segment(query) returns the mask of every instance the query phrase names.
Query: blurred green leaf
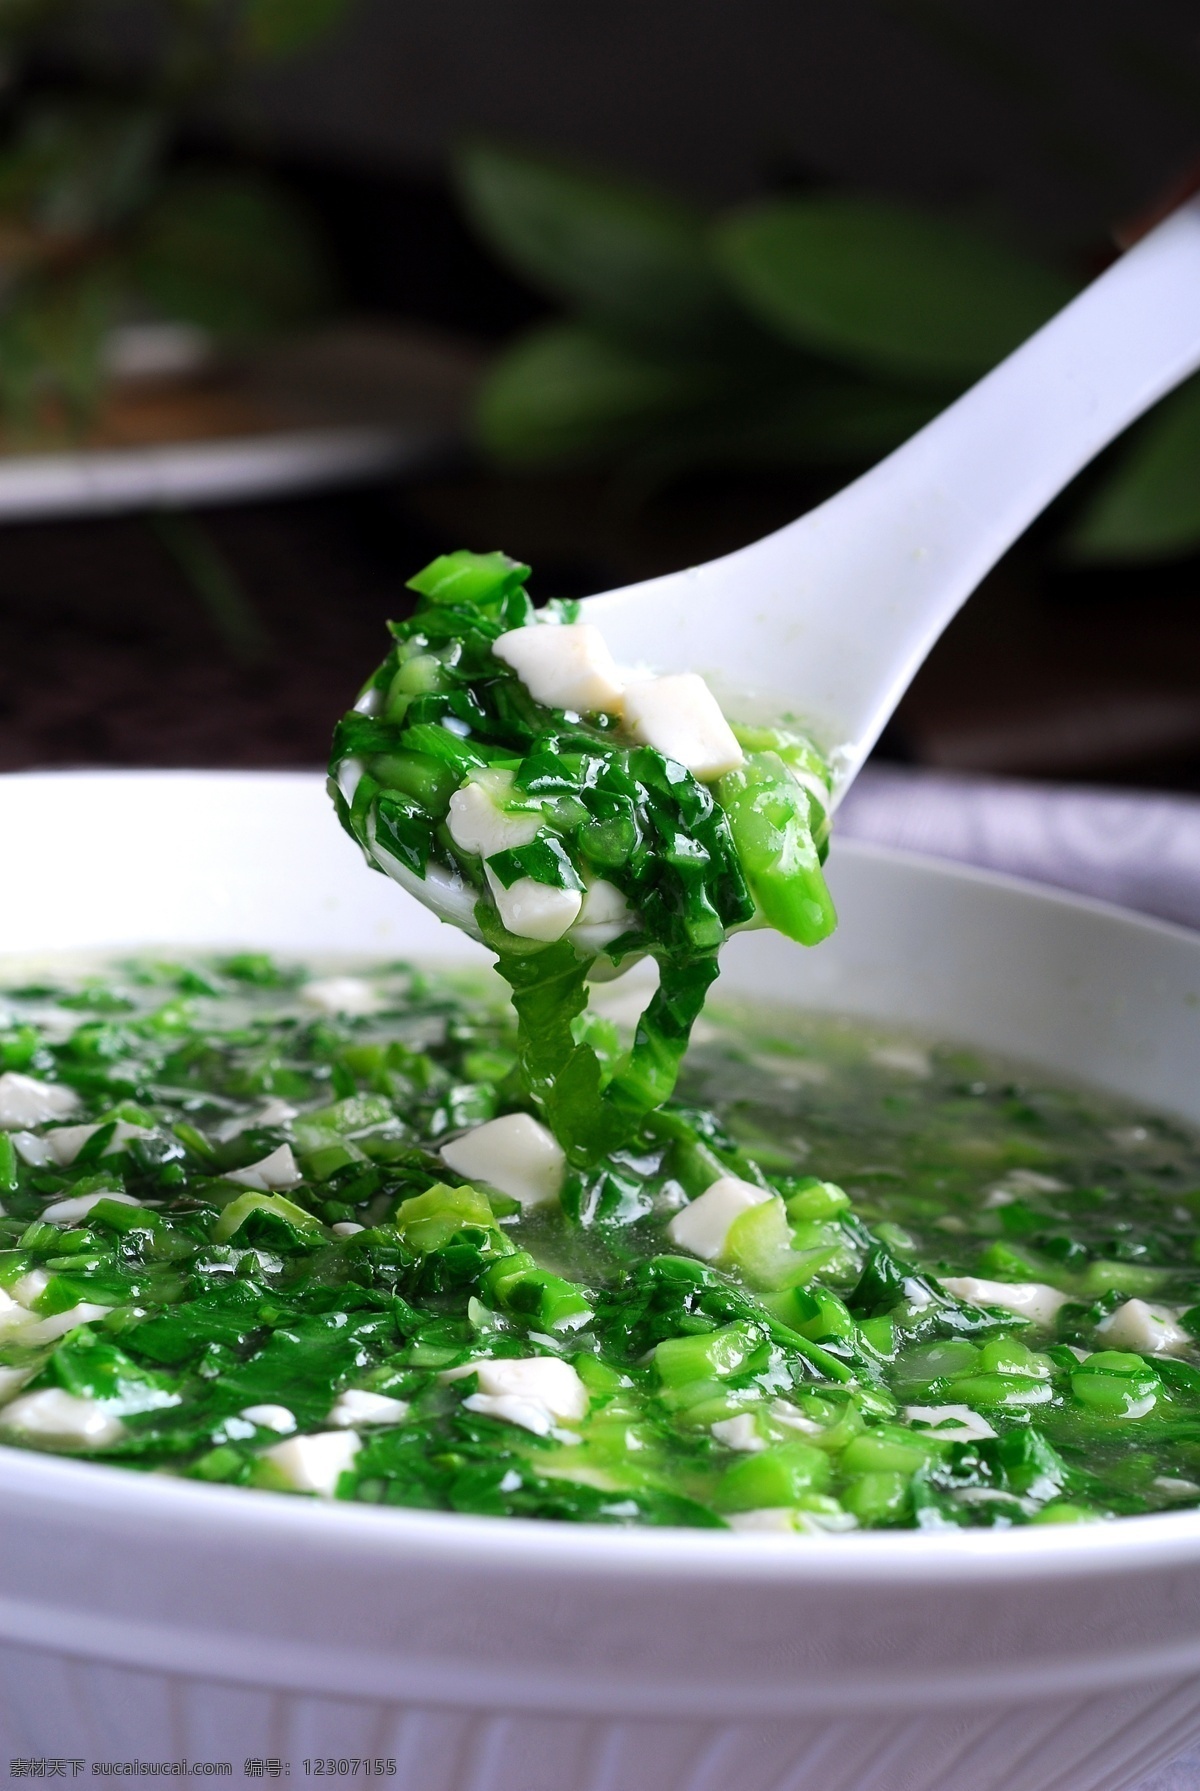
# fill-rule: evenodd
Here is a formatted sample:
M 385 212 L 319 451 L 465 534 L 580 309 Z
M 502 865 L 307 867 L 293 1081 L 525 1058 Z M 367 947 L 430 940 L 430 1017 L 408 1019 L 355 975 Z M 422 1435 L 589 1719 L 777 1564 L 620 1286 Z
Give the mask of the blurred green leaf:
M 121 107 L 87 101 L 74 104 L 53 103 L 38 106 L 21 118 L 15 143 L 0 155 L 0 210 L 20 213 L 33 228 L 55 238 L 80 238 L 113 228 L 146 201 L 158 176 L 166 138 L 165 121 L 157 111 L 144 107 Z
M 890 450 L 925 422 L 938 406 L 929 396 L 862 379 L 791 355 L 780 355 L 773 366 L 752 372 L 743 364 L 661 358 L 613 341 L 585 325 L 550 324 L 532 332 L 501 357 L 482 390 L 476 415 L 481 443 L 497 459 L 512 465 L 565 465 L 616 459 L 666 478 L 693 467 L 860 464 Z
M 733 219 L 717 231 L 717 255 L 736 293 L 762 322 L 796 344 L 867 370 L 957 384 L 985 372 L 1065 303 L 1075 290 L 1064 278 L 992 237 L 948 219 L 869 199 L 827 195 L 769 203 Z
M 251 176 L 191 176 L 172 181 L 149 212 L 134 249 L 133 267 L 139 287 L 156 310 L 169 318 L 193 323 L 224 339 L 241 340 L 300 323 L 318 312 L 329 299 L 329 278 L 306 215 L 271 184 Z
M 770 395 L 749 390 L 692 411 L 683 410 L 656 420 L 619 457 L 619 484 L 626 493 L 645 494 L 695 471 L 764 470 L 857 467 L 888 452 L 929 419 L 936 406 L 927 396 L 885 391 L 864 382 L 803 379 Z
M 703 218 L 684 206 L 636 186 L 583 173 L 533 156 L 489 146 L 476 146 L 459 156 L 458 177 L 466 208 L 479 231 L 517 273 L 579 311 L 584 318 L 638 344 L 671 343 L 678 351 L 706 346 L 723 332 L 746 330 L 711 263 Z
M 942 405 L 925 393 L 816 370 L 814 375 L 732 409 L 728 415 L 714 420 L 720 430 L 706 459 L 707 463 L 776 466 L 861 466 L 885 455 L 928 422 Z M 697 447 L 704 432 L 697 431 Z
M 1070 557 L 1083 561 L 1142 561 L 1175 557 L 1200 548 L 1200 379 L 1193 379 L 1165 400 L 1137 430 L 1104 483 L 1097 489 L 1065 543 Z
M 338 25 L 349 10 L 349 0 L 246 0 L 242 26 L 244 42 L 251 56 L 265 58 L 289 55 L 312 45 Z
M 76 430 L 86 422 L 99 398 L 104 380 L 103 349 L 118 310 L 120 287 L 113 268 L 94 265 L 76 273 L 29 281 L 9 297 L 0 320 L 0 403 L 7 425 L 19 434 L 33 434 L 46 427 L 60 428 L 63 421 Z
M 551 464 L 594 460 L 638 442 L 668 419 L 715 397 L 725 384 L 725 375 L 696 363 L 660 361 L 614 342 L 583 325 L 553 324 L 535 330 L 510 349 L 493 369 L 478 400 L 477 427 L 483 446 L 498 459 L 510 464 Z

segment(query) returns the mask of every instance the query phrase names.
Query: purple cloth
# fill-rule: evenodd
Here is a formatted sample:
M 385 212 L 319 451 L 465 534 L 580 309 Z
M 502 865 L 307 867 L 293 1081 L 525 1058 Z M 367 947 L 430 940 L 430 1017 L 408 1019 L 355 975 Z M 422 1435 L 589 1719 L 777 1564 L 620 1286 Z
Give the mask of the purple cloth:
M 1153 1774 L 1130 1791 L 1197 1791 L 1200 1786 L 1200 1748 L 1180 1756 L 1173 1764 Z
M 836 817 L 836 830 L 845 836 L 1008 873 L 1088 895 L 1190 927 L 1200 928 L 1200 799 L 917 771 L 888 766 L 868 766 L 854 783 Z
M 1001 871 L 1101 899 L 1187 926 L 1200 929 L 1200 799 L 915 771 L 889 766 L 869 766 L 860 774 L 837 815 L 836 832 L 852 838 Z M 1200 1747 L 1142 1781 L 1131 1791 L 1200 1791 Z

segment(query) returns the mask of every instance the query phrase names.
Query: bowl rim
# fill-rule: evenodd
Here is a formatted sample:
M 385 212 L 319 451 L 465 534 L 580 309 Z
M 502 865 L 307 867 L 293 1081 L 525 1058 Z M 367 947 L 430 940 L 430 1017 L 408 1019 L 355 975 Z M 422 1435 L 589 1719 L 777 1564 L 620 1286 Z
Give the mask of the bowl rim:
M 1163 1570 L 1200 1561 L 1200 1509 L 1064 1525 L 1027 1525 L 1004 1530 L 916 1530 L 860 1531 L 834 1535 L 760 1534 L 681 1527 L 625 1527 L 376 1506 L 254 1489 L 207 1484 L 0 1445 L 0 1509 L 13 1498 L 67 1515 L 85 1506 L 89 1519 L 141 1530 L 148 1524 L 238 1532 L 248 1544 L 265 1532 L 273 1539 L 331 1555 L 452 1561 L 460 1569 L 473 1557 L 493 1569 L 538 1566 L 584 1575 L 621 1570 L 641 1578 L 812 1582 L 953 1583 L 957 1586 Z

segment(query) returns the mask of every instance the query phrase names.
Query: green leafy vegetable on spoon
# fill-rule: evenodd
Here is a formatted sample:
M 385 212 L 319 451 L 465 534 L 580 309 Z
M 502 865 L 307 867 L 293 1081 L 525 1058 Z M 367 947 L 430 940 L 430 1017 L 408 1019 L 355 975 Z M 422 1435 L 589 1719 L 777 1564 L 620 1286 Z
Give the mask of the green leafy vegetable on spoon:
M 396 643 L 335 732 L 330 785 L 341 820 L 374 865 L 496 951 L 499 971 L 513 989 L 526 1089 L 571 1157 L 581 1162 L 620 1147 L 671 1094 L 693 1025 L 717 972 L 719 949 L 731 932 L 759 920 L 810 946 L 831 933 L 836 918 L 821 868 L 828 834 L 829 769 L 809 741 L 784 729 L 731 729 L 702 679 L 691 673 L 662 678 L 620 672 L 600 632 L 563 603 L 536 612 L 525 589 L 529 568 L 502 555 L 459 552 L 437 559 L 409 582 L 420 598 L 414 616 L 391 627 Z M 587 1037 L 587 977 L 602 966 L 610 973 L 644 954 L 656 959 L 660 978 L 628 1054 L 608 1065 Z

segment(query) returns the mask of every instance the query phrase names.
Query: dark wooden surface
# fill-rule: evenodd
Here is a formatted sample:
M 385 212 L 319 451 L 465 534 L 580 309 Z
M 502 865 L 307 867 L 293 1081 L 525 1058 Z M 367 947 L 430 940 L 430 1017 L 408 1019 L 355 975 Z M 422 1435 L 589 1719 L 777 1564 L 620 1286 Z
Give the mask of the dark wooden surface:
M 219 623 L 191 573 L 151 519 L 142 516 L 0 529 L 0 769 L 55 765 L 313 766 L 322 762 L 333 722 L 388 644 L 383 623 L 406 609 L 405 578 L 434 554 L 456 546 L 501 547 L 533 562 L 537 595 L 578 595 L 708 557 L 776 527 L 820 496 L 820 482 L 782 479 L 712 480 L 630 506 L 599 480 L 503 478 L 463 464 L 400 487 L 208 512 L 189 520 L 257 623 L 263 642 L 256 658 Z M 950 769 L 1200 790 L 1200 562 L 1107 573 L 1069 572 L 1036 535 L 998 569 L 953 624 L 907 696 L 883 745 L 885 756 Z

